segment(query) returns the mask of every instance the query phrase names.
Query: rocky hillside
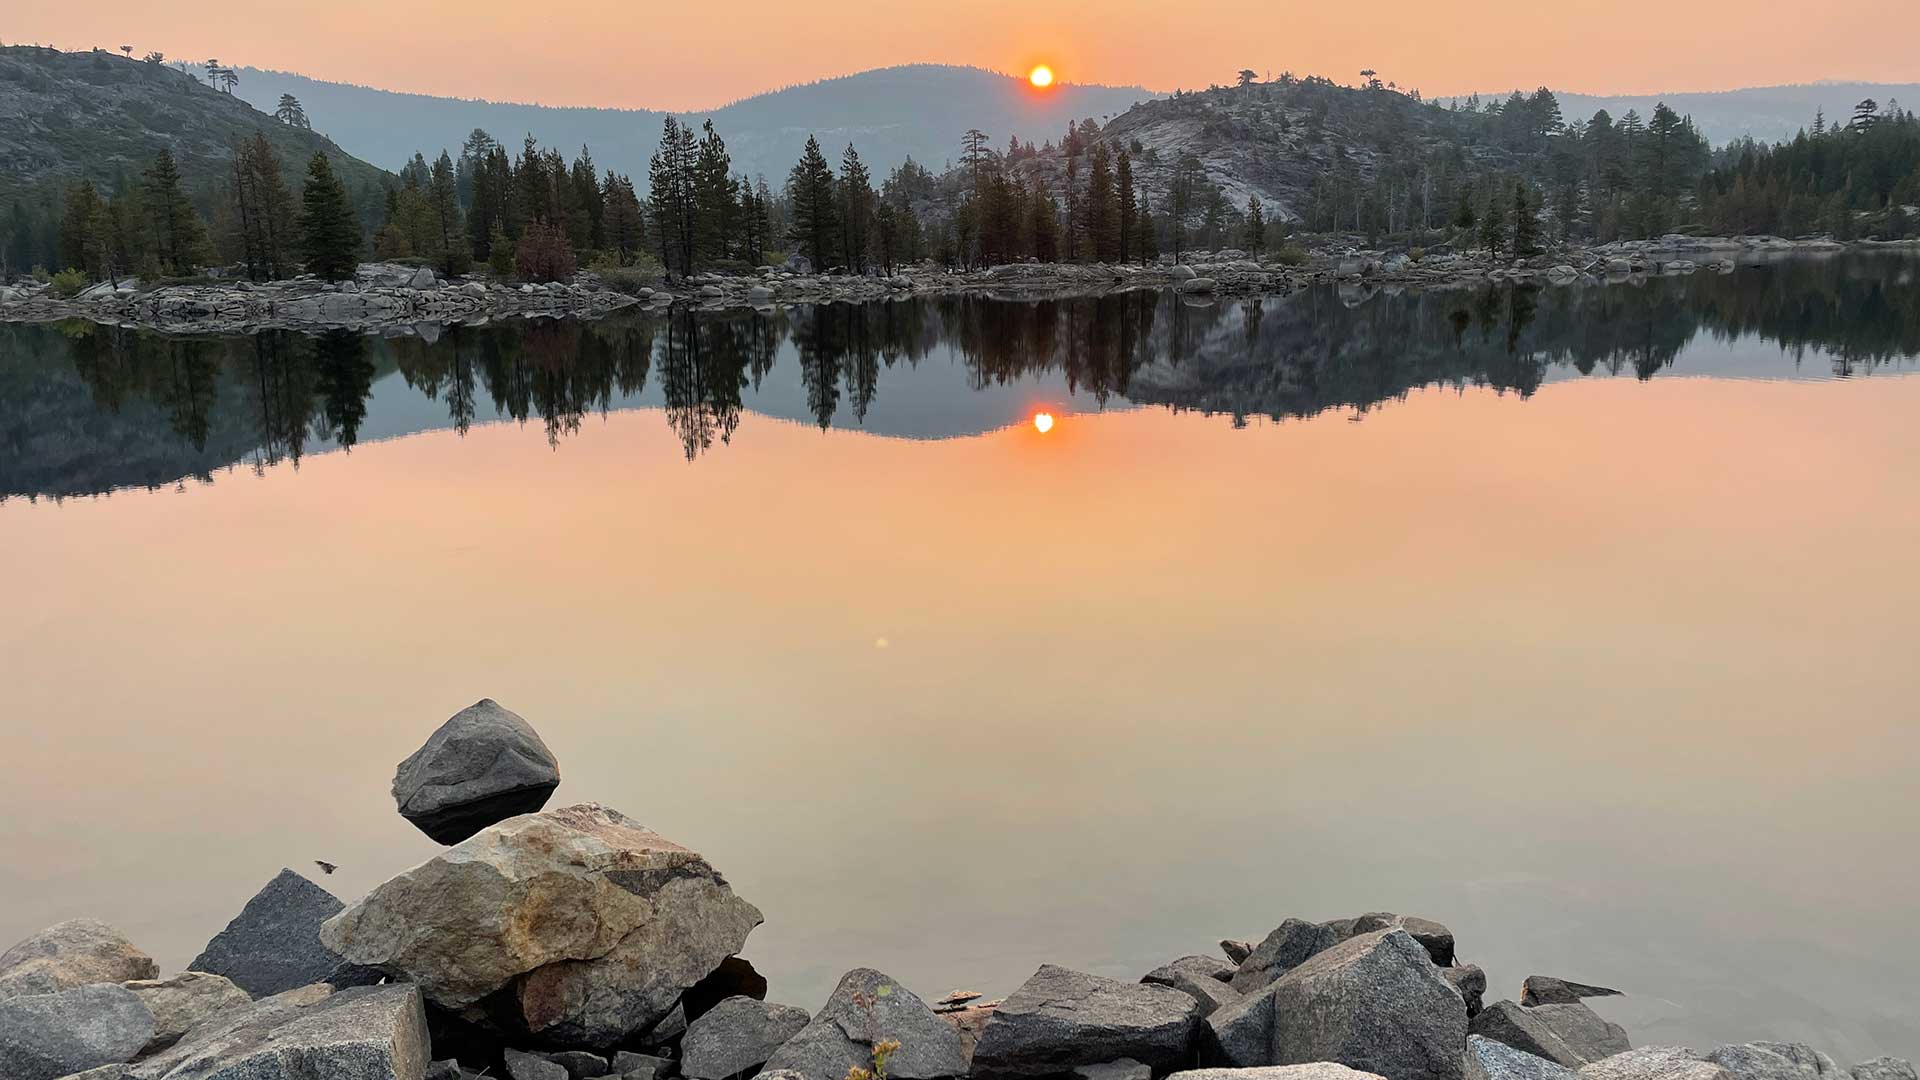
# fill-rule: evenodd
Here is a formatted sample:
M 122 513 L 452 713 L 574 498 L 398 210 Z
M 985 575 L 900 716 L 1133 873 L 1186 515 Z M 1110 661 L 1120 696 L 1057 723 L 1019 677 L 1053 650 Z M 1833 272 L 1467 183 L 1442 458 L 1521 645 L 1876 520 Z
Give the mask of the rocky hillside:
M 238 97 L 220 92 L 176 69 L 103 52 L 66 53 L 48 47 L 0 47 L 0 203 L 16 195 L 87 179 L 106 189 L 136 178 L 163 147 L 172 151 L 189 186 L 202 196 L 224 180 L 233 142 L 263 131 L 282 159 L 290 182 L 297 182 L 314 152 L 325 153 L 348 186 L 364 218 L 380 206 L 386 173 L 350 155 L 319 133 L 282 124 Z
M 1104 126 L 1101 137 L 1112 147 L 1132 148 L 1136 178 L 1148 192 L 1167 192 L 1176 167 L 1185 155 L 1192 154 L 1234 207 L 1244 207 L 1251 195 L 1259 195 L 1271 215 L 1292 219 L 1303 216 L 1314 181 L 1344 168 L 1368 182 L 1382 165 L 1448 154 L 1462 172 L 1513 168 L 1525 164 L 1496 144 L 1492 117 L 1433 106 L 1388 89 L 1364 90 L 1313 78 L 1211 89 L 1138 104 Z

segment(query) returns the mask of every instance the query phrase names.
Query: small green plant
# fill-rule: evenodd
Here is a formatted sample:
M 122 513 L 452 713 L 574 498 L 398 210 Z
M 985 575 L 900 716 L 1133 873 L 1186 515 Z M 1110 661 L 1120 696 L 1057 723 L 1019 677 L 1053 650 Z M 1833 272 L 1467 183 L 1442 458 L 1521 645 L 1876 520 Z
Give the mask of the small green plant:
M 1282 265 L 1291 266 L 1301 266 L 1306 264 L 1309 260 L 1308 252 L 1301 246 L 1289 243 L 1281 246 L 1274 254 L 1274 259 Z
M 90 284 L 88 277 L 81 270 L 69 268 L 52 276 L 51 285 L 54 292 L 62 298 L 70 298 L 75 296 Z
M 854 992 L 853 1003 L 867 1014 L 872 1037 L 871 1046 L 872 1069 L 856 1066 L 850 1068 L 843 1080 L 888 1080 L 888 1069 L 891 1058 L 903 1047 L 897 1039 L 879 1037 L 879 1023 L 876 1008 L 877 999 L 892 995 L 893 986 L 884 983 L 877 986 L 872 997 L 861 991 Z

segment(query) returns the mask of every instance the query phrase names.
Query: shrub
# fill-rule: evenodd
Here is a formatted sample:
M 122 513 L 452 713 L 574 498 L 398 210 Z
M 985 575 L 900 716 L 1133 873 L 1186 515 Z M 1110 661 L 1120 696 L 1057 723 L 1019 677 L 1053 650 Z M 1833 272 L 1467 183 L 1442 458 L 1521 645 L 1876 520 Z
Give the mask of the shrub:
M 599 276 L 606 287 L 627 294 L 637 294 L 640 288 L 659 285 L 663 277 L 661 265 L 653 258 L 642 255 L 631 265 L 622 265 L 609 253 L 602 253 L 593 260 L 590 269 Z
M 563 230 L 554 228 L 541 221 L 533 221 L 526 226 L 515 248 L 515 270 L 519 277 L 530 281 L 553 282 L 570 277 L 578 266 L 569 238 Z
M 72 298 L 91 284 L 88 278 L 81 270 L 69 268 L 52 276 L 51 285 L 54 292 L 62 298 Z
M 1274 259 L 1282 265 L 1291 266 L 1301 266 L 1306 264 L 1309 260 L 1308 252 L 1301 246 L 1289 243 L 1281 246 L 1274 254 Z

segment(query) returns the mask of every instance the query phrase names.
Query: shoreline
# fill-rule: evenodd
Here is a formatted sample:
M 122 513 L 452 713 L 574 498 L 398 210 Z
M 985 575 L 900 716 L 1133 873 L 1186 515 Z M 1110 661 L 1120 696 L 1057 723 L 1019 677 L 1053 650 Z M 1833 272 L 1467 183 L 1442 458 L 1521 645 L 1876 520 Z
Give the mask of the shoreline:
M 1020 262 L 961 272 L 920 264 L 890 276 L 793 273 L 770 265 L 756 273 L 706 274 L 627 292 L 608 286 L 597 273 L 582 271 L 567 283 L 507 284 L 472 275 L 449 281 L 426 269 L 381 263 L 362 264 L 353 279 L 333 284 L 306 277 L 268 283 L 207 281 L 143 288 L 133 282 L 95 284 L 69 299 L 55 296 L 50 286 L 35 281 L 0 287 L 0 323 L 40 323 L 76 320 L 163 333 L 228 335 L 275 331 L 436 337 L 445 327 L 477 327 L 512 318 L 601 318 L 632 308 L 659 315 L 677 308 L 721 312 L 828 303 L 870 303 L 910 298 L 968 296 L 1011 301 L 1084 298 L 1142 289 L 1172 290 L 1191 302 L 1286 295 L 1315 286 L 1461 289 L 1482 284 L 1545 285 L 1605 284 L 1706 272 L 1728 273 L 1739 266 L 1798 257 L 1881 250 L 1920 251 L 1920 241 L 1841 243 L 1825 239 L 1667 237 L 1562 249 L 1519 261 L 1492 258 L 1484 253 L 1410 255 L 1385 252 L 1317 253 L 1301 266 L 1254 259 L 1242 251 L 1192 252 L 1178 265 L 1168 256 L 1149 266 Z

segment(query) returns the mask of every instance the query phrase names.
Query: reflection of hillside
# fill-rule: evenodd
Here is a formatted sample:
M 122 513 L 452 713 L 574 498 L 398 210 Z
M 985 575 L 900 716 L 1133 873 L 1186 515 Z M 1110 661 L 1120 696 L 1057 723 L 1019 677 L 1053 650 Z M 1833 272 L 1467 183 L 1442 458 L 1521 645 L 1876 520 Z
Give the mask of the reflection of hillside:
M 1360 297 L 1319 290 L 1281 299 L 1196 305 L 1148 291 L 1024 304 L 952 297 L 863 306 L 827 305 L 763 314 L 636 316 L 589 323 L 542 321 L 446 331 L 434 341 L 272 333 L 237 339 L 180 338 L 94 326 L 0 328 L 0 493 L 61 496 L 173 483 L 243 461 L 265 464 L 358 442 L 374 402 L 411 418 L 406 430 L 456 428 L 499 417 L 542 424 L 551 443 L 569 436 L 588 414 L 649 403 L 662 407 L 690 460 L 730 439 L 745 409 L 819 424 L 867 427 L 884 403 L 880 375 L 942 356 L 958 366 L 901 372 L 892 392 L 917 405 L 884 425 L 895 434 L 944 436 L 984 431 L 1012 420 L 997 399 L 1024 380 L 1045 379 L 1101 404 L 1124 401 L 1231 415 L 1287 418 L 1338 409 L 1365 410 L 1424 386 L 1483 386 L 1530 395 L 1556 370 L 1650 376 L 1668 368 L 1697 335 L 1777 341 L 1797 359 L 1814 350 L 1842 376 L 1920 355 L 1920 293 L 1911 259 L 1887 257 L 1801 262 L 1603 288 L 1469 290 Z M 939 371 L 965 372 L 965 386 L 936 394 Z

